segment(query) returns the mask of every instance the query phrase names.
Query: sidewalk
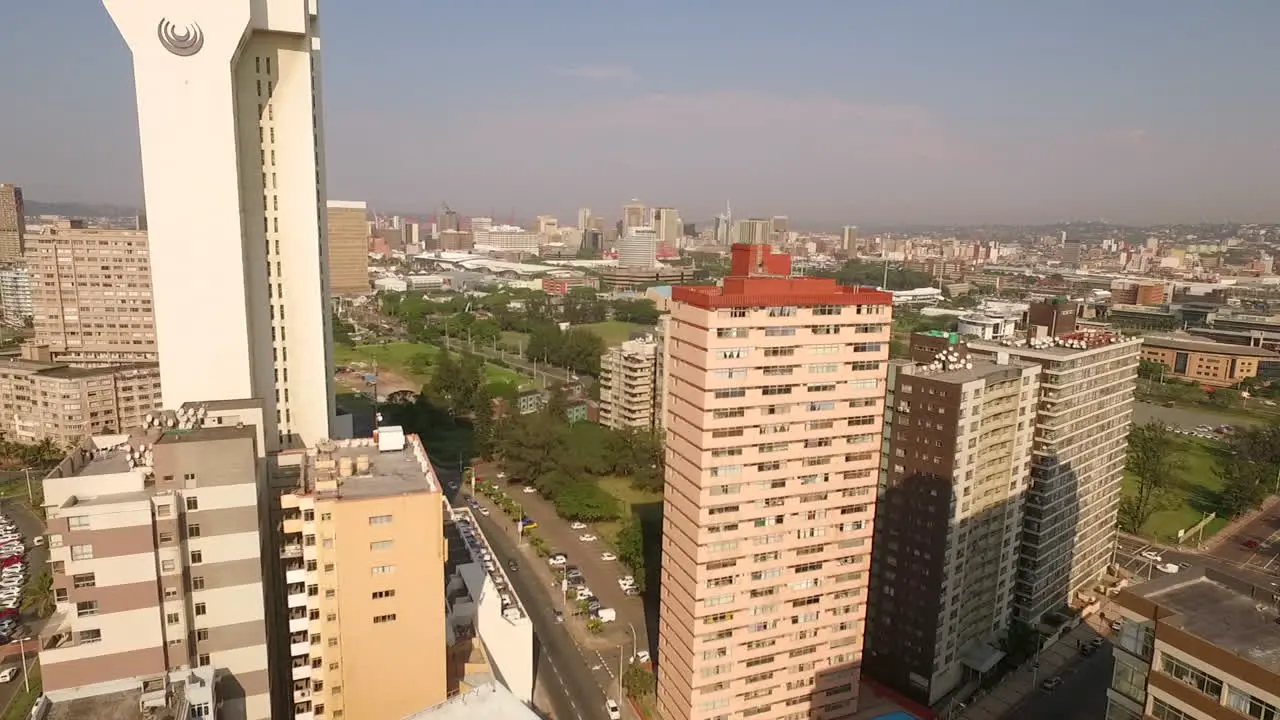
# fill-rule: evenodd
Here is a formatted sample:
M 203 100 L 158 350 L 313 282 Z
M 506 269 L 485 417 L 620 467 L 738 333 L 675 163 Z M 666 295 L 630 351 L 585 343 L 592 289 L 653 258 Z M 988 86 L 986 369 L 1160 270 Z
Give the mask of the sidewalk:
M 1086 642 L 1099 635 L 1110 633 L 1100 613 L 1083 622 L 1054 644 L 1040 653 L 1038 670 L 1033 669 L 1029 663 L 1009 674 L 1002 682 L 955 717 L 965 720 L 999 720 L 1006 717 L 1013 717 L 1012 713 L 1033 693 L 1038 692 L 1039 684 L 1052 677 L 1059 675 L 1080 660 L 1078 643 Z

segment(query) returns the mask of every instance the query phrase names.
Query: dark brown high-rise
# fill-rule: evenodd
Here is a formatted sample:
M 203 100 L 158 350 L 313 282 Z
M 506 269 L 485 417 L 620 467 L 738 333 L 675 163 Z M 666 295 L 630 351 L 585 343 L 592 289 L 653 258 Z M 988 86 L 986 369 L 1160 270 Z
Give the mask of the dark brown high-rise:
M 24 236 L 25 228 L 23 196 L 21 188 L 14 184 L 0 183 L 0 263 L 12 263 L 21 261 L 24 250 Z

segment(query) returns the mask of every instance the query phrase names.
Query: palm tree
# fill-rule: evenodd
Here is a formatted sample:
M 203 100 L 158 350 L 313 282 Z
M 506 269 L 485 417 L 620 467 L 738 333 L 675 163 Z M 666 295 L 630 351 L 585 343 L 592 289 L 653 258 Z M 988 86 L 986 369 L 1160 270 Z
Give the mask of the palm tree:
M 33 614 L 42 619 L 52 615 L 56 608 L 56 603 L 52 586 L 52 575 L 50 571 L 46 570 L 37 577 L 28 582 L 23 596 L 22 609 Z

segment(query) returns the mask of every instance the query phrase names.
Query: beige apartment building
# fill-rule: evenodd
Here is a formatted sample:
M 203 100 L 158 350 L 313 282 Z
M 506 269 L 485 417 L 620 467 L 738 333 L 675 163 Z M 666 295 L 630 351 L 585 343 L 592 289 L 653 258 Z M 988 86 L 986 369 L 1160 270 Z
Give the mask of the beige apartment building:
M 86 366 L 128 362 L 156 362 L 158 358 L 153 310 L 147 233 L 142 231 L 87 229 L 66 221 L 27 238 L 26 256 L 30 273 L 35 341 L 50 347 L 55 360 Z M 209 297 L 206 302 L 221 302 Z
M 0 263 L 13 263 L 23 260 L 25 227 L 23 195 L 20 187 L 9 183 L 0 183 Z
M 1009 626 L 1024 498 L 1029 484 L 1033 422 L 1039 391 L 1039 365 L 1011 360 L 1007 354 L 987 359 L 973 356 L 954 333 L 929 333 L 913 335 L 912 346 L 923 350 L 910 360 L 890 361 L 881 470 L 883 488 L 877 504 L 863 673 L 922 705 L 946 713 L 945 699 L 966 683 L 992 670 L 1002 657 L 1001 642 Z
M 1119 617 L 1123 625 L 1113 642 L 1115 660 L 1105 720 L 1274 720 L 1280 717 L 1280 593 L 1271 577 L 1201 567 L 1155 578 L 1121 591 L 1103 610 L 1112 618 Z
M 651 338 L 626 341 L 619 346 L 611 347 L 601 358 L 599 405 L 599 424 L 616 429 L 636 428 L 650 430 L 661 424 L 658 411 L 661 388 L 658 357 L 662 347 Z
M 856 713 L 879 466 L 892 303 L 889 293 L 838 285 L 833 279 L 791 277 L 790 256 L 773 254 L 767 244 L 733 246 L 731 272 L 720 287 L 674 287 L 664 363 L 668 384 L 665 390 L 666 473 L 660 602 L 658 704 L 661 717 L 706 720 L 748 717 L 770 720 L 846 718 Z
M 268 538 L 259 489 L 264 487 L 259 407 L 247 402 L 241 407 L 190 409 L 135 432 L 87 437 L 43 482 L 51 570 L 57 610 L 39 635 L 43 690 L 58 717 L 107 717 L 110 707 L 172 706 L 177 693 L 189 709 L 176 716 L 253 720 L 281 717 L 272 710 L 268 666 L 268 626 L 265 608 L 278 601 L 268 591 L 261 554 Z
M 998 342 L 970 340 L 969 349 L 976 354 L 996 357 L 1002 354 L 1041 366 L 1040 395 L 1036 416 L 1030 489 L 1027 494 L 1018 573 L 1014 587 L 1015 617 L 1031 625 L 1046 621 L 1051 613 L 1088 600 L 1112 557 L 1138 363 L 1142 339 L 1114 333 L 1075 329 L 1075 309 L 1049 303 L 1032 304 L 1030 336 Z
M 289 634 L 290 675 L 295 719 L 398 720 L 447 699 L 444 563 L 446 558 L 443 521 L 444 499 L 438 479 L 416 435 L 406 436 L 399 427 L 381 427 L 373 439 L 327 441 L 305 451 L 282 453 L 280 467 L 292 470 L 297 481 L 281 495 L 283 540 L 279 553 L 285 574 L 287 615 L 280 621 Z
M 327 202 L 328 252 L 330 293 L 335 296 L 362 295 L 372 292 L 368 269 L 369 236 L 367 205 L 364 201 L 331 201 Z
M 0 432 L 6 440 L 30 443 L 50 440 L 63 447 L 69 447 L 92 435 L 121 432 L 141 426 L 145 416 L 161 409 L 160 373 L 157 363 L 133 363 L 108 367 L 80 368 L 52 361 L 48 347 L 29 344 L 23 346 L 18 355 L 0 356 Z

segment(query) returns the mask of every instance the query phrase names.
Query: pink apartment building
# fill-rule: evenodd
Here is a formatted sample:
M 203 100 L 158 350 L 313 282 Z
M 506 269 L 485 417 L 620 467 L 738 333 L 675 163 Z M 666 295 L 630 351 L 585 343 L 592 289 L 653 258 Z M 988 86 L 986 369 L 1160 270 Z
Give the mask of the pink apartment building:
M 734 245 L 731 272 L 721 287 L 675 287 L 665 354 L 666 469 L 659 647 L 658 701 L 662 717 L 671 720 L 800 720 L 850 717 L 856 711 L 880 452 L 892 306 L 889 293 L 839 285 L 832 279 L 791 277 L 790 256 L 771 253 L 769 245 Z

